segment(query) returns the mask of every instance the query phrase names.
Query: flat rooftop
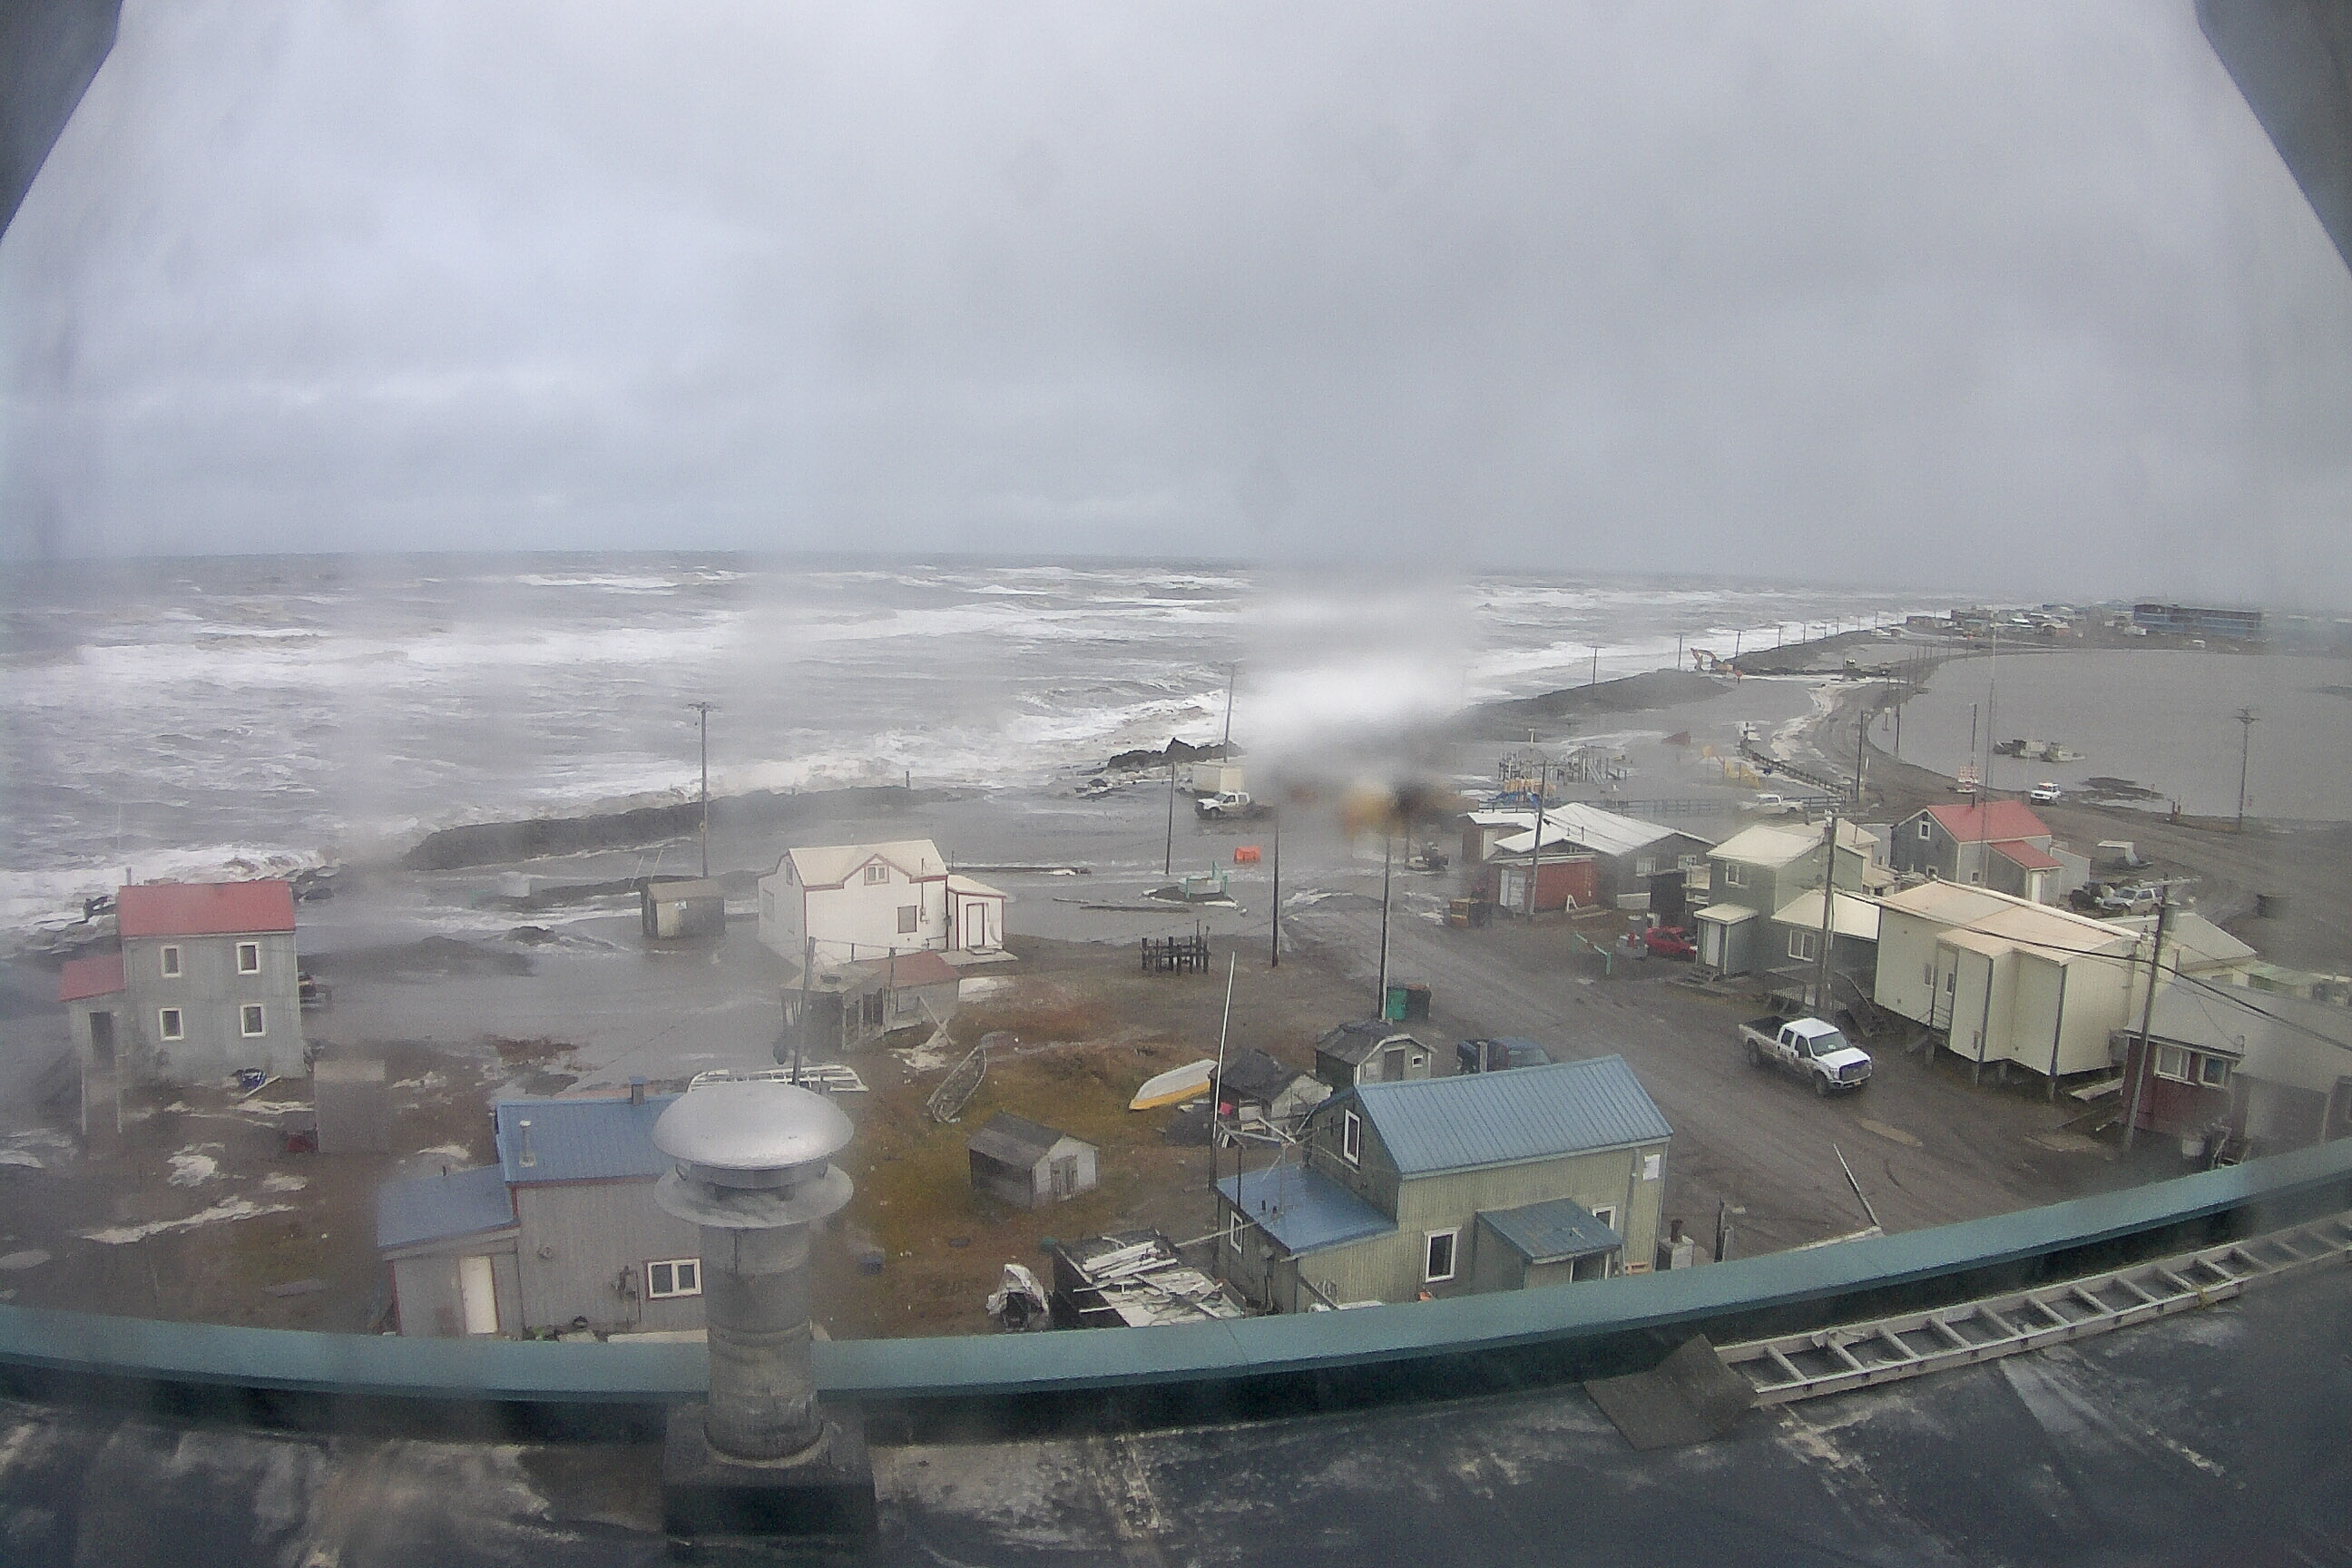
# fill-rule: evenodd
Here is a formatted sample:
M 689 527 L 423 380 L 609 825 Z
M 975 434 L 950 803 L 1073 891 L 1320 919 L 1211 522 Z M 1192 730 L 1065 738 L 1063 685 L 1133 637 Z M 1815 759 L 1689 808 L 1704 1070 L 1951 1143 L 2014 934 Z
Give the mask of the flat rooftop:
M 1090 1563 L 1489 1563 L 2338 1562 L 2352 1550 L 2352 1295 L 2342 1269 L 2323 1267 L 2210 1308 L 2079 1342 L 1884 1388 L 1748 1413 L 1727 1436 L 1701 1447 L 1636 1453 L 1579 1387 L 1143 1433 L 875 1447 L 882 1534 L 865 1553 L 759 1546 L 714 1550 L 696 1562 L 1008 1564 Z M 543 1444 L 271 1433 L 68 1405 L 0 1401 L 9 1458 L 0 1468 L 0 1521 L 13 1564 L 334 1562 L 354 1568 L 415 1564 L 667 1565 L 677 1560 L 658 1525 L 657 1443 Z

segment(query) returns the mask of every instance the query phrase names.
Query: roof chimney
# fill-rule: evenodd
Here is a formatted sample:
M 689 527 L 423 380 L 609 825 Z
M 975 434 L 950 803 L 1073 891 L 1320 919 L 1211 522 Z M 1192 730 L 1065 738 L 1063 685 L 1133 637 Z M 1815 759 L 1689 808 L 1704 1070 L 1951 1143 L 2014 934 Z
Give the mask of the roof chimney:
M 633 1105 L 641 1105 L 645 1103 L 646 1096 L 647 1079 L 642 1076 L 635 1076 L 629 1080 L 629 1102 Z
M 531 1147 L 530 1133 L 532 1123 L 530 1119 L 520 1119 L 518 1122 L 518 1148 L 517 1162 L 520 1166 L 529 1167 L 536 1165 L 536 1155 Z

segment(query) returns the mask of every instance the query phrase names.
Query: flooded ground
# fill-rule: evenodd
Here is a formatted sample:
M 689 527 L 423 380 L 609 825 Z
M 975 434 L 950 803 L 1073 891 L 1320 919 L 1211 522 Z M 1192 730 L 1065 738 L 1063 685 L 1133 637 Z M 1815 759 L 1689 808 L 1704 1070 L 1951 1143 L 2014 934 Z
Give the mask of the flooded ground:
M 2053 763 L 1995 755 L 1985 783 L 1993 789 L 2021 790 L 2047 778 L 2077 794 L 2093 779 L 2126 781 L 2150 793 L 2116 801 L 2205 816 L 2231 816 L 2237 811 L 2242 732 L 2234 715 L 2249 706 L 2257 711 L 2247 770 L 2249 815 L 2285 821 L 2352 821 L 2352 662 L 2330 658 L 2165 650 L 2090 650 L 1974 657 L 1948 663 L 1904 712 L 1903 760 L 1948 774 L 1969 760 L 1973 709 L 1980 758 L 1986 738 L 2054 740 L 2083 755 L 2081 761 Z

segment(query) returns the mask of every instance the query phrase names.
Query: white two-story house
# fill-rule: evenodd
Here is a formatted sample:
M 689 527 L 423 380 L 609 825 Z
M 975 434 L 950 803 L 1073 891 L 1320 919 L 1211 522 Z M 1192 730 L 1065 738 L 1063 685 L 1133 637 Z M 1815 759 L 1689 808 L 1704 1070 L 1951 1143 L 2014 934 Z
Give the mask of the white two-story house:
M 797 967 L 811 961 L 818 970 L 918 951 L 993 952 L 1003 947 L 1005 892 L 950 871 L 932 840 L 916 839 L 861 845 L 799 847 L 786 851 L 775 872 L 760 879 L 759 935 L 762 943 Z

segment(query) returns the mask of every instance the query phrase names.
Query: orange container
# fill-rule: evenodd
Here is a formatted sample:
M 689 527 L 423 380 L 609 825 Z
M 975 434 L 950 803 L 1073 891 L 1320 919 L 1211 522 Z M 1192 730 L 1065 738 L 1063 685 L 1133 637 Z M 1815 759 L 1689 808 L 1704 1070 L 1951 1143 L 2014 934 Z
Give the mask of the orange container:
M 1261 858 L 1259 846 L 1238 846 L 1234 852 L 1234 864 L 1243 865 L 1254 865 L 1259 863 Z

